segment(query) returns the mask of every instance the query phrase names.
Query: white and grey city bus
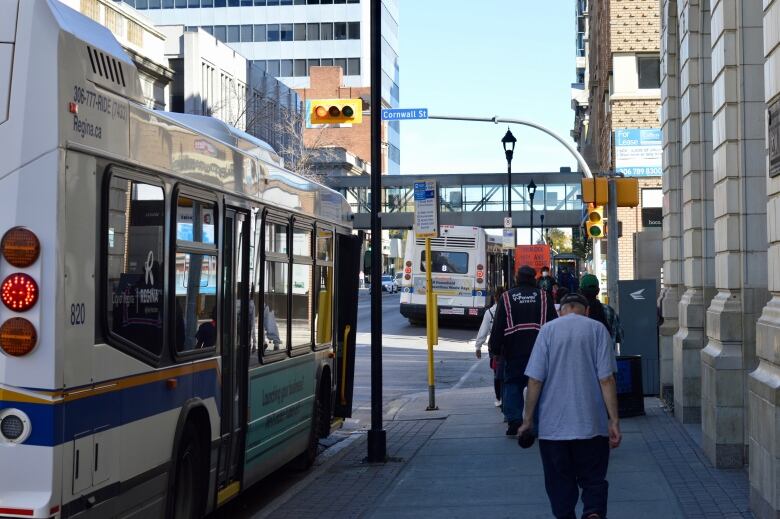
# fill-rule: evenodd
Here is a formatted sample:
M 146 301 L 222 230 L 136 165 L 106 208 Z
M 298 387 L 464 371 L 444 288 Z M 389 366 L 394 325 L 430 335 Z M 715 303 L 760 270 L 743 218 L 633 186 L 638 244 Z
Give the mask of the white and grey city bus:
M 441 318 L 455 317 L 461 320 L 480 322 L 485 311 L 491 305 L 495 288 L 503 283 L 502 255 L 500 239 L 487 234 L 483 228 L 464 226 L 441 225 L 439 237 L 431 239 L 432 282 L 434 291 L 438 296 L 438 311 Z M 426 284 L 425 259 L 425 239 L 416 237 L 411 230 L 406 245 L 400 303 L 400 313 L 414 323 L 422 323 L 425 319 L 425 290 Z
M 350 391 L 337 386 L 338 353 L 344 350 L 344 337 L 354 347 L 360 245 L 352 235 L 350 207 L 339 194 L 287 171 L 269 145 L 211 118 L 155 112 L 144 107 L 138 71 L 108 30 L 54 0 L 14 0 L 0 4 L 10 9 L 0 27 L 0 129 L 0 453 L 0 515 L 7 517 L 200 517 L 293 459 L 307 466 L 314 458 L 319 437 L 329 433 L 334 407 L 348 414 Z

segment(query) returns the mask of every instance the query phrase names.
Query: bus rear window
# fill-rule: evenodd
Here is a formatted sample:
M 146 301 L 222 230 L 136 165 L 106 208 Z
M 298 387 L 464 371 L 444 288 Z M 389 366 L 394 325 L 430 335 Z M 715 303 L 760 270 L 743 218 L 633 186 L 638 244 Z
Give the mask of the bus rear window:
M 432 273 L 464 274 L 468 274 L 468 253 L 464 252 L 436 251 L 432 251 L 431 262 L 432 260 Z M 420 270 L 425 273 L 426 252 L 422 250 L 421 259 Z

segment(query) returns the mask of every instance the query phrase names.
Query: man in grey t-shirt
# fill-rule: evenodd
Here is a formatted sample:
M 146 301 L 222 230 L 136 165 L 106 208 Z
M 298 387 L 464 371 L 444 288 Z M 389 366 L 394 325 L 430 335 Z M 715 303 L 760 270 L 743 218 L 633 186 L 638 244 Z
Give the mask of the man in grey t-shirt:
M 561 300 L 561 317 L 544 325 L 538 335 L 525 373 L 529 378 L 524 421 L 519 433 L 532 429 L 536 406 L 539 402 L 539 446 L 545 474 L 545 486 L 555 518 L 576 519 L 575 510 L 579 495 L 578 486 L 582 488 L 583 519 L 606 519 L 608 484 L 606 478 L 610 448 L 618 448 L 621 438 L 618 418 L 616 386 L 613 374 L 614 356 L 608 331 L 601 323 L 585 317 L 587 301 L 580 294 L 569 294 Z

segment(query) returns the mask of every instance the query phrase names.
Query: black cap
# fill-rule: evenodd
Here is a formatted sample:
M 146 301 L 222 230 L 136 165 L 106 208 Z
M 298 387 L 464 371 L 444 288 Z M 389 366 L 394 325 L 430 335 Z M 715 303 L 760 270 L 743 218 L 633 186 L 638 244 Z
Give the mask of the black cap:
M 588 306 L 588 302 L 586 298 L 582 295 L 578 293 L 569 293 L 564 296 L 560 301 L 560 305 L 572 304 L 570 303 L 580 304 L 586 307 Z
M 536 273 L 535 269 L 527 265 L 522 265 L 524 266 L 521 266 L 518 272 L 518 276 L 521 277 L 527 277 L 534 278 L 536 277 Z

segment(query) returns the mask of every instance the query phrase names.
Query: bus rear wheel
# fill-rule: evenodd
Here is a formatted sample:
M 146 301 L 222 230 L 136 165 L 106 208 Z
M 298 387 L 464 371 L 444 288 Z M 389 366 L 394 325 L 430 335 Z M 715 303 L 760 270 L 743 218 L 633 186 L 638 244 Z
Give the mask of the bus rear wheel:
M 309 469 L 313 464 L 318 453 L 320 435 L 322 427 L 322 423 L 323 417 L 326 413 L 324 406 L 323 400 L 318 393 L 315 399 L 314 408 L 314 412 L 312 416 L 312 423 L 308 443 L 306 449 L 294 460 L 293 465 L 295 469 L 303 471 Z
M 202 502 L 203 490 L 202 479 L 203 453 L 196 428 L 193 424 L 189 423 L 183 432 L 176 462 L 174 486 L 173 509 L 172 518 L 177 519 L 197 519 L 201 517 L 203 509 Z

